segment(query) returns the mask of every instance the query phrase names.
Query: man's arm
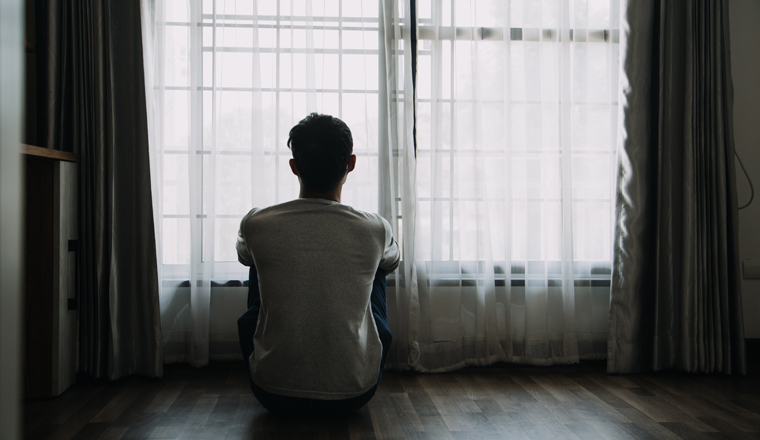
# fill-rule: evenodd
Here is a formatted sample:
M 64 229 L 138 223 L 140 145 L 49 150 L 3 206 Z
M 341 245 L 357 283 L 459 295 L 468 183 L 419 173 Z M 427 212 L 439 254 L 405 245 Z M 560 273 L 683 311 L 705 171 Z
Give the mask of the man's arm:
M 392 229 L 389 223 L 384 218 L 380 217 L 383 223 L 385 230 L 385 248 L 380 262 L 379 267 L 385 271 L 386 275 L 396 270 L 400 263 L 401 254 L 398 243 L 393 236 Z
M 245 224 L 249 216 L 253 214 L 257 210 L 254 207 L 249 213 L 245 215 L 241 221 L 238 233 L 236 247 L 237 252 L 238 256 L 238 261 L 245 266 L 249 267 L 254 265 L 254 261 L 252 256 L 248 248 L 245 238 Z

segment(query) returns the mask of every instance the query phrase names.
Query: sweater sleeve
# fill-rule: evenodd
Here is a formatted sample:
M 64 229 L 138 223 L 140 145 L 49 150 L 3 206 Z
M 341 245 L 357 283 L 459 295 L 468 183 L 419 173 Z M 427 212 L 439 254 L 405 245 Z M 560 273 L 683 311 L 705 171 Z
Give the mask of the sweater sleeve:
M 238 261 L 245 266 L 251 267 L 254 263 L 253 257 L 246 241 L 245 232 L 245 226 L 246 222 L 251 215 L 257 210 L 254 208 L 245 215 L 241 221 L 237 237 L 236 248 L 238 256 Z
M 400 263 L 401 256 L 399 246 L 393 235 L 392 229 L 389 223 L 383 218 L 378 216 L 382 221 L 385 231 L 385 243 L 383 255 L 381 259 L 379 267 L 385 271 L 387 275 L 396 270 Z

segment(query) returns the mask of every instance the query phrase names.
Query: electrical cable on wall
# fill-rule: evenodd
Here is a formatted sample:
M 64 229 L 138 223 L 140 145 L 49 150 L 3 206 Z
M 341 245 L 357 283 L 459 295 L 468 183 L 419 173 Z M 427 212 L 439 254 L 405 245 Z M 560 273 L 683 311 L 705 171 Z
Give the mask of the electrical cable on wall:
M 739 162 L 740 166 L 746 177 L 750 187 L 751 192 L 749 201 L 744 205 L 739 207 L 738 209 L 740 210 L 745 208 L 749 206 L 752 202 L 754 198 L 754 188 L 751 180 L 737 152 L 735 150 L 735 155 L 737 159 Z

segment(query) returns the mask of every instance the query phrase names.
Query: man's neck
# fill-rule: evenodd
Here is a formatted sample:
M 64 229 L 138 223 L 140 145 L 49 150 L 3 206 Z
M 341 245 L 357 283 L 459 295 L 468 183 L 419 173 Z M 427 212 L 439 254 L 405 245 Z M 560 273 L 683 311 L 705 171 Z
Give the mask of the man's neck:
M 299 195 L 299 198 L 313 198 L 329 200 L 334 201 L 340 203 L 341 199 L 342 185 L 339 185 L 335 190 L 326 192 L 317 192 L 306 189 L 302 186 L 301 187 Z

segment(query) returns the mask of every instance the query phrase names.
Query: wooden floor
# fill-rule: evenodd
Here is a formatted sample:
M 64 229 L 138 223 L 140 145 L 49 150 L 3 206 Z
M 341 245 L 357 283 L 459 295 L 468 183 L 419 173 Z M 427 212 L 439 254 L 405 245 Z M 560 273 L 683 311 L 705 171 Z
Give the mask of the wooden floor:
M 25 438 L 36 439 L 255 439 L 318 438 L 362 439 L 399 438 L 424 439 L 568 438 L 595 439 L 760 438 L 760 368 L 752 367 L 748 377 L 729 377 L 717 375 L 692 376 L 673 372 L 630 376 L 606 376 L 603 363 L 587 363 L 566 367 L 538 367 L 502 366 L 466 369 L 447 374 L 421 374 L 385 372 L 378 392 L 369 404 L 354 416 L 334 421 L 311 419 L 298 420 L 284 419 L 267 413 L 250 393 L 246 376 L 238 363 L 218 363 L 206 368 L 196 369 L 185 366 L 167 366 L 164 379 L 131 378 L 113 383 L 78 384 L 56 399 L 25 402 Z

